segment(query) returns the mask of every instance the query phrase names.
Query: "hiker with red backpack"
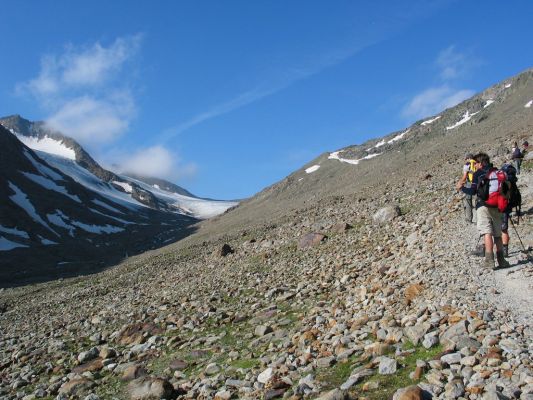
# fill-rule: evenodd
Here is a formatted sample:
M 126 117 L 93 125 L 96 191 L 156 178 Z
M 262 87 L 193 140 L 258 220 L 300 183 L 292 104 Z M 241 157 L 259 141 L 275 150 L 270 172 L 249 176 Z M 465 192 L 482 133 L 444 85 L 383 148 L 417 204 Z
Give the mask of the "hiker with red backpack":
M 506 185 L 507 179 L 505 172 L 492 167 L 489 156 L 485 153 L 479 153 L 474 156 L 476 172 L 474 173 L 473 180 L 471 187 L 467 188 L 463 186 L 462 191 L 466 194 L 477 195 L 476 205 L 477 227 L 479 233 L 484 239 L 484 244 L 485 252 L 483 265 L 487 268 L 496 269 L 493 250 L 495 245 L 498 268 L 506 268 L 510 266 L 505 259 L 503 251 L 502 232 L 503 213 L 508 205 L 508 201 L 502 193 L 502 187 Z

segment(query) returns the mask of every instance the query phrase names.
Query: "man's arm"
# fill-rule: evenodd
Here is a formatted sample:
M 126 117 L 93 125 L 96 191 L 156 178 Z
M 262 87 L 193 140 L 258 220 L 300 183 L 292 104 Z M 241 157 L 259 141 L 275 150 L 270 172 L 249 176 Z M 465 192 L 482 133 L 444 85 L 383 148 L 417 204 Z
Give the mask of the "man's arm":
M 463 175 L 457 183 L 456 185 L 456 189 L 458 192 L 461 191 L 461 190 L 465 184 L 467 180 L 468 172 L 464 172 Z

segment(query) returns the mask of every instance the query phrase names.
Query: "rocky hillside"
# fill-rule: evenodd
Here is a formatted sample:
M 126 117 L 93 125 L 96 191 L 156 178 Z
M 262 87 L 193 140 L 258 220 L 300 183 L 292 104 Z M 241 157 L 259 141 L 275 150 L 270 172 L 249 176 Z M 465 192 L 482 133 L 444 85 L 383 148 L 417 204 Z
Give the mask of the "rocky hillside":
M 3 398 L 156 399 L 392 399 L 531 399 L 533 395 L 532 303 L 533 267 L 516 236 L 517 231 L 525 247 L 532 247 L 533 164 L 527 160 L 520 181 L 526 214 L 512 233 L 510 269 L 495 272 L 481 269 L 481 259 L 469 255 L 477 241 L 476 227 L 464 223 L 460 198 L 453 190 L 465 151 L 488 150 L 498 164 L 506 158 L 512 142 L 531 137 L 533 118 L 531 109 L 524 106 L 533 98 L 533 75 L 530 70 L 428 120 L 414 124 L 403 137 L 405 130 L 366 144 L 323 155 L 279 183 L 227 213 L 202 224 L 200 231 L 173 245 L 134 257 L 100 274 L 1 291 L 0 296 L 0 375 Z M 457 126 L 467 112 L 474 104 L 482 104 L 477 115 Z M 483 96 L 492 92 L 494 103 L 487 105 Z

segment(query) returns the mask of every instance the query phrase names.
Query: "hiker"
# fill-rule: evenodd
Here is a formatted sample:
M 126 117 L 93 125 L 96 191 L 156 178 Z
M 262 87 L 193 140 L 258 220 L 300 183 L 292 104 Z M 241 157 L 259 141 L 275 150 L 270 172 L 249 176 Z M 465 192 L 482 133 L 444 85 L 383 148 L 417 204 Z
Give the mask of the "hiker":
M 465 163 L 462 170 L 462 176 L 456 185 L 457 192 L 461 191 L 463 187 L 470 188 L 472 185 L 473 178 L 475 170 L 475 161 L 472 153 L 467 153 L 465 156 Z M 473 199 L 474 195 L 464 193 L 463 201 L 463 205 L 466 223 L 473 223 Z
M 506 179 L 504 171 L 495 170 L 490 163 L 490 157 L 485 153 L 479 153 L 474 156 L 476 172 L 474 174 L 473 181 L 470 189 L 463 186 L 462 191 L 466 194 L 477 194 L 476 205 L 477 227 L 479 233 L 484 239 L 485 252 L 483 265 L 487 268 L 496 269 L 493 250 L 496 245 L 496 255 L 499 268 L 506 268 L 510 266 L 506 260 L 503 253 L 502 230 L 503 215 L 498 207 L 499 193 L 502 176 Z M 486 200 L 483 199 L 487 193 L 483 193 L 482 189 L 487 189 L 488 195 Z
M 517 175 L 520 174 L 520 169 L 523 157 L 523 155 L 519 147 L 518 146 L 517 142 L 514 142 L 514 143 L 511 156 L 513 164 L 516 170 Z

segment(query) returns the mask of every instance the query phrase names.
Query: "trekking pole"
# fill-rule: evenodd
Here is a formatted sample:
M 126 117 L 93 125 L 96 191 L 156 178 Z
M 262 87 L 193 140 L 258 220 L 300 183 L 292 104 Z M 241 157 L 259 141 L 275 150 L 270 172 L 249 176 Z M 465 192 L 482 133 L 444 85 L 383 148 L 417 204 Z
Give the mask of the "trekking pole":
M 514 230 L 521 245 L 524 253 L 525 253 L 528 261 L 532 263 L 533 263 L 529 253 L 529 249 L 530 248 L 526 249 L 519 235 L 515 225 L 511 217 L 508 219 L 510 220 Z

